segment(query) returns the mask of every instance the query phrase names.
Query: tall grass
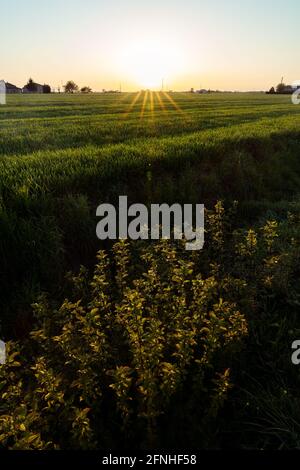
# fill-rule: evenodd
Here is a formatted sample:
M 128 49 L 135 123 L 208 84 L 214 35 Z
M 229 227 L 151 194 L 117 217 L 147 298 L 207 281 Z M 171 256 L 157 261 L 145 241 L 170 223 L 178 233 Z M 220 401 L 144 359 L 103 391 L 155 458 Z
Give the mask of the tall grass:
M 153 113 L 148 102 L 142 120 L 140 114 L 143 94 L 127 114 L 135 94 L 117 95 L 67 96 L 63 95 L 8 97 L 8 107 L 0 107 L 0 246 L 1 260 L 0 275 L 2 290 L 0 301 L 3 333 L 10 335 L 16 317 L 26 318 L 25 308 L 40 289 L 59 289 L 66 269 L 91 261 L 98 246 L 94 233 L 96 205 L 103 201 L 115 202 L 120 194 L 128 194 L 130 202 L 204 202 L 210 207 L 217 199 L 240 200 L 243 217 L 252 217 L 282 199 L 294 199 L 300 185 L 299 138 L 300 113 L 298 107 L 291 105 L 286 97 L 272 97 L 261 95 L 214 95 L 203 97 L 186 94 L 171 95 L 180 111 L 161 93 L 162 108 L 157 96 Z

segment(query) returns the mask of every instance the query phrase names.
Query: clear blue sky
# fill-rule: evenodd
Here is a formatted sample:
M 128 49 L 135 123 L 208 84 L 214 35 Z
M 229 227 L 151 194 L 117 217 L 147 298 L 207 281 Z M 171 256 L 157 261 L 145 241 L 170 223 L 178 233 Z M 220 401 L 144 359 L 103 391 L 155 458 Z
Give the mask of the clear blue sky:
M 133 89 L 145 84 L 149 76 L 155 87 L 162 75 L 170 88 L 179 89 L 205 87 L 225 89 L 264 89 L 277 84 L 283 75 L 286 82 L 300 80 L 300 66 L 298 58 L 300 7 L 300 0 L 216 0 L 212 2 L 197 0 L 153 0 L 148 2 L 141 0 L 64 0 L 0 0 L 1 22 L 0 32 L 1 46 L 0 78 L 23 86 L 30 76 L 42 83 L 46 82 L 55 87 L 72 78 L 80 85 L 89 85 L 96 89 L 118 87 L 121 81 L 124 89 Z

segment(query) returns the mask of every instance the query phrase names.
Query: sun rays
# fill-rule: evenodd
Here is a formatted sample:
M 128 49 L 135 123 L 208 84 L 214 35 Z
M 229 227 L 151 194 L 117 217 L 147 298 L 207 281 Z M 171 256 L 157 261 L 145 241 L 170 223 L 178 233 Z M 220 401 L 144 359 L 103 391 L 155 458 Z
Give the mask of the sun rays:
M 184 114 L 184 113 L 177 103 L 174 100 L 167 92 L 163 92 L 164 95 L 167 99 L 172 105 L 176 110 L 177 111 L 183 114 Z
M 144 116 L 146 107 L 148 103 L 148 99 L 149 91 L 147 90 L 144 94 L 144 96 L 141 110 L 140 115 L 141 120 Z
M 165 114 L 176 111 L 176 112 L 184 116 L 184 112 L 179 105 L 170 94 L 166 92 L 158 91 L 146 90 L 134 94 L 133 98 L 128 107 L 126 111 L 124 112 L 123 117 L 126 118 L 132 113 L 138 113 L 141 120 L 147 117 L 154 121 L 156 113 L 160 113 L 162 112 Z
M 138 101 L 142 93 L 141 91 L 136 94 L 135 95 L 128 109 L 124 114 L 124 118 L 126 118 L 131 112 L 135 106 L 135 105 Z
M 164 113 L 168 113 L 167 112 L 164 102 L 161 97 L 161 93 L 157 92 L 156 93 L 156 97 L 158 102 L 161 109 Z

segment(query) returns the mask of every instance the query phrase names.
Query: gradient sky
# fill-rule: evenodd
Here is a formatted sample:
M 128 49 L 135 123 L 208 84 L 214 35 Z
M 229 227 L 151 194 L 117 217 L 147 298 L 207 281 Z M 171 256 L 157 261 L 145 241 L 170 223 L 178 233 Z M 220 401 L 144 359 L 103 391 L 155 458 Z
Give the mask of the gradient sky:
M 69 79 L 76 81 L 80 86 L 89 85 L 95 90 L 106 88 L 118 88 L 121 81 L 123 90 L 134 90 L 148 85 L 145 78 L 149 77 L 149 86 L 158 87 L 163 77 L 167 89 L 180 90 L 199 87 L 238 90 L 257 90 L 266 89 L 278 83 L 283 75 L 287 84 L 300 79 L 300 65 L 298 61 L 300 4 L 299 0 L 216 0 L 212 1 L 192 0 L 111 0 L 107 1 L 99 0 L 0 0 L 1 24 L 0 31 L 1 49 L 0 78 L 20 86 L 24 85 L 29 77 L 33 77 L 35 81 L 57 87 Z

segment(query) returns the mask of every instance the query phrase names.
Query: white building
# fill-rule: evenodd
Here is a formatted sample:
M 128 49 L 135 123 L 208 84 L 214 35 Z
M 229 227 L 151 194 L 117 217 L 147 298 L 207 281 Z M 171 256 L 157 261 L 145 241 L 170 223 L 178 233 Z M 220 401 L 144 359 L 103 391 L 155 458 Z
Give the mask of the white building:
M 4 80 L 0 80 L 0 105 L 5 105 L 6 103 L 6 88 Z

